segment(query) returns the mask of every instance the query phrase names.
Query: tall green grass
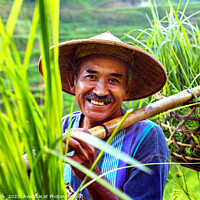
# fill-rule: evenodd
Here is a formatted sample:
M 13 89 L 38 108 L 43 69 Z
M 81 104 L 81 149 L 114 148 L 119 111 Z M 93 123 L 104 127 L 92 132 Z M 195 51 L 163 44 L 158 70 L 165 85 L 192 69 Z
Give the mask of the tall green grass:
M 49 51 L 49 46 L 58 44 L 59 16 L 59 1 L 47 0 L 42 1 L 38 0 L 35 7 L 30 34 L 25 53 L 23 59 L 13 40 L 13 35 L 22 4 L 22 0 L 15 0 L 8 19 L 5 26 L 0 17 L 0 98 L 3 103 L 3 106 L 0 111 L 0 194 L 2 198 L 28 197 L 31 199 L 41 199 L 50 198 L 50 195 L 60 195 L 60 199 L 66 199 L 65 185 L 63 179 L 63 161 L 68 162 L 98 181 L 123 199 L 130 199 L 126 195 L 114 188 L 109 184 L 96 177 L 92 172 L 82 166 L 77 164 L 62 154 L 62 134 L 61 127 L 62 109 L 63 105 L 58 64 L 58 49 L 54 47 L 54 51 Z M 151 28 L 147 30 L 142 30 L 140 35 L 136 39 L 129 35 L 129 38 L 133 39 L 132 43 L 139 45 L 159 58 L 167 68 L 169 79 L 163 93 L 167 96 L 177 92 L 185 88 L 193 87 L 199 84 L 199 45 L 200 39 L 198 26 L 192 25 L 189 21 L 189 17 L 184 17 L 184 11 L 179 13 L 179 8 L 175 11 L 169 2 L 171 10 L 169 14 L 164 18 L 160 20 L 156 8 L 151 7 L 154 19 L 151 23 Z M 37 28 L 39 28 L 40 38 L 40 50 L 43 55 L 44 88 L 44 106 L 40 107 L 37 102 L 37 98 L 32 94 L 28 79 L 28 73 L 34 41 L 36 38 Z M 21 155 L 27 153 L 31 170 L 29 178 Z M 111 151 L 115 153 L 110 147 L 104 148 L 106 145 L 90 137 L 90 141 L 97 144 L 99 148 L 107 152 Z M 139 107 L 152 101 L 152 97 L 140 102 L 136 105 Z M 186 188 L 180 188 L 179 195 L 185 191 L 186 196 L 192 197 Z M 144 33 L 150 37 L 145 43 L 140 39 Z M 129 164 L 134 165 L 139 163 L 133 161 Z M 123 155 L 121 156 L 127 160 L 129 159 Z M 176 171 L 172 171 L 172 177 Z M 80 190 L 86 186 L 82 185 Z
M 200 85 L 200 33 L 198 24 L 190 21 L 191 18 L 200 13 L 200 11 L 188 16 L 185 15 L 189 2 L 189 1 L 186 2 L 184 8 L 180 11 L 181 0 L 175 10 L 170 1 L 168 1 L 169 7 L 169 12 L 166 11 L 166 16 L 160 18 L 161 15 L 156 6 L 152 6 L 151 1 L 149 0 L 152 17 L 148 16 L 150 27 L 149 29 L 141 30 L 137 37 L 132 37 L 132 33 L 139 30 L 132 30 L 125 37 L 129 38 L 128 44 L 129 43 L 144 49 L 149 52 L 160 60 L 166 68 L 168 75 L 168 79 L 167 83 L 161 92 L 162 95 L 167 96 L 177 93 L 185 89 L 190 89 L 199 85 Z M 171 166 L 167 184 L 164 195 L 164 199 L 200 199 L 199 189 L 200 185 L 199 173 L 180 166 L 177 167 Z M 147 99 L 139 101 L 135 106 L 138 108 L 143 104 L 147 104 L 155 99 L 153 96 L 152 99 Z M 188 109 L 179 109 L 179 113 L 183 114 Z M 187 126 L 194 126 L 194 124 L 187 124 Z M 141 38 L 148 38 L 146 41 Z M 197 121 L 197 128 L 200 124 Z M 194 131 L 196 127 L 192 127 Z M 196 135 L 199 139 L 200 136 Z M 153 20 L 149 19 L 153 18 Z M 196 114 L 200 115 L 200 113 Z
M 199 188 L 200 184 L 199 173 L 198 173 L 194 170 L 189 169 L 184 167 L 182 167 L 179 165 L 172 165 L 170 169 L 170 172 L 168 177 L 168 181 L 165 188 L 164 195 L 164 200 L 177 199 L 181 199 L 198 200 L 200 196 L 200 193 Z
M 197 86 L 200 82 L 200 68 L 199 64 L 200 58 L 200 34 L 198 24 L 191 24 L 190 18 L 200 13 L 200 11 L 193 14 L 189 16 L 185 16 L 189 0 L 187 1 L 183 10 L 179 10 L 180 8 L 180 3 L 179 5 L 176 10 L 175 10 L 170 1 L 168 1 L 169 5 L 170 12 L 165 15 L 162 19 L 159 18 L 160 14 L 157 9 L 157 7 L 150 6 L 153 20 L 149 20 L 152 18 L 148 16 L 149 22 L 151 27 L 145 30 L 140 30 L 140 34 L 135 38 L 130 35 L 134 31 L 130 31 L 126 36 L 130 38 L 129 42 L 144 49 L 148 51 L 160 60 L 166 68 L 168 75 L 168 81 L 163 91 L 164 96 L 169 96 L 182 90 L 187 88 L 191 88 Z M 139 39 L 143 36 L 141 35 L 148 35 L 148 39 L 145 41 Z M 148 2 L 151 4 L 151 1 Z
M 33 16 L 31 29 L 24 57 L 22 59 L 13 40 L 13 34 L 23 1 L 21 0 L 15 0 L 5 27 L 0 17 L 0 98 L 4 102 L 0 112 L 0 194 L 0 198 L 11 199 L 19 198 L 39 199 L 53 199 L 57 197 L 60 199 L 67 199 L 65 184 L 63 178 L 63 171 L 64 169 L 63 162 L 67 162 L 81 170 L 112 191 L 122 199 L 130 199 L 127 195 L 110 185 L 109 183 L 97 176 L 90 170 L 78 164 L 71 159 L 63 155 L 62 142 L 63 137 L 61 128 L 62 108 L 62 101 L 61 84 L 58 63 L 58 47 L 56 46 L 59 40 L 58 36 L 59 24 L 59 1 L 50 0 L 42 1 L 38 0 L 36 4 Z M 42 60 L 44 80 L 44 104 L 41 108 L 36 101 L 27 80 L 30 60 L 37 28 L 39 28 L 40 38 L 40 50 L 43 56 Z M 127 161 L 128 163 L 148 172 L 147 168 L 125 155 L 121 154 L 91 135 L 89 140 L 99 148 L 104 151 L 120 156 L 120 158 Z M 28 175 L 22 155 L 27 154 L 30 167 L 30 178 Z M 81 137 L 82 134 L 73 136 L 83 140 L 87 136 Z M 54 51 L 50 51 L 51 44 L 55 46 Z M 85 188 L 84 184 L 79 189 Z
M 61 129 L 60 120 L 62 116 L 61 108 L 62 102 L 60 91 L 60 85 L 58 73 L 58 68 L 54 67 L 55 63 L 50 63 L 49 43 L 49 34 L 41 30 L 41 46 L 42 52 L 45 52 L 46 69 L 44 66 L 45 79 L 45 83 L 48 83 L 45 92 L 45 99 L 48 99 L 45 104 L 45 112 L 43 113 L 39 107 L 30 91 L 27 79 L 27 72 L 38 21 L 40 21 L 41 29 L 50 30 L 42 25 L 47 25 L 47 20 L 51 20 L 52 29 L 55 28 L 54 34 L 54 43 L 58 40 L 57 26 L 59 14 L 58 3 L 50 3 L 45 5 L 48 9 L 44 10 L 44 1 L 38 1 L 34 12 L 32 26 L 23 63 L 15 46 L 12 40 L 12 36 L 22 3 L 20 0 L 15 0 L 5 28 L 1 22 L 1 79 L 1 94 L 4 101 L 5 112 L 1 112 L 1 153 L 1 191 L 8 199 L 10 195 L 16 195 L 22 198 L 25 195 L 33 195 L 38 194 L 42 195 L 61 194 L 65 194 L 65 186 L 63 180 L 62 171 L 63 165 L 61 160 L 55 157 L 51 156 L 44 152 L 44 146 L 54 148 L 56 148 L 54 141 L 56 137 L 61 137 Z M 25 166 L 22 159 L 22 153 L 27 153 L 31 169 L 30 180 L 28 177 Z M 51 9 L 51 19 L 46 19 L 48 15 L 44 13 Z M 60 140 L 57 145 L 62 145 Z M 55 52 L 56 55 L 56 47 Z

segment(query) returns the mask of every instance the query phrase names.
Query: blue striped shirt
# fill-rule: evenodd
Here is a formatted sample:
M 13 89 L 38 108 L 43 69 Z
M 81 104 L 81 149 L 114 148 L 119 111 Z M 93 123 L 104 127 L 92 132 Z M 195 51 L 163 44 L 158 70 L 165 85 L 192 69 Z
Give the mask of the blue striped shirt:
M 153 175 L 149 175 L 141 171 L 136 168 L 121 168 L 127 166 L 127 164 L 119 159 L 109 154 L 105 153 L 101 159 L 98 164 L 98 166 L 101 171 L 105 176 L 110 183 L 115 187 L 119 188 L 130 196 L 135 199 L 162 199 L 164 188 L 167 178 L 169 167 L 168 165 L 153 165 L 149 167 L 154 171 Z M 159 126 L 151 121 L 147 120 L 144 120 L 137 123 L 126 129 L 119 131 L 117 135 L 112 140 L 111 144 L 114 148 L 127 154 L 143 163 L 165 163 L 169 162 L 169 153 L 167 144 L 163 133 Z M 69 164 L 65 164 L 64 173 L 64 180 L 71 183 L 72 188 L 76 191 L 82 182 L 74 175 Z M 78 128 L 81 117 L 81 112 L 76 112 L 72 114 L 71 128 Z M 69 114 L 63 118 L 63 132 L 69 128 Z M 81 193 L 88 199 L 91 199 L 88 192 L 85 188 Z M 150 188 L 149 190 L 145 187 L 150 184 Z M 108 137 L 102 140 L 107 141 Z M 156 188 L 152 189 L 152 186 Z

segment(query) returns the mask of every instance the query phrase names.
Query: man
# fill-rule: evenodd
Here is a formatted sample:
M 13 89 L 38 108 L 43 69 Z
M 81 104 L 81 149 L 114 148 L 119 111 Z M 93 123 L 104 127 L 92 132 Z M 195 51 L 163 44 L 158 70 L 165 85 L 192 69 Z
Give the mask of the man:
M 126 44 L 122 42 L 110 33 L 106 32 L 89 39 L 70 41 L 59 45 L 59 65 L 61 74 L 62 86 L 63 91 L 75 95 L 80 111 L 73 113 L 71 125 L 73 131 L 79 131 L 89 133 L 89 129 L 115 118 L 125 114 L 126 111 L 121 108 L 122 102 L 144 98 L 153 94 L 163 88 L 167 78 L 166 71 L 160 62 L 155 58 L 146 52 L 142 50 Z M 169 163 L 169 157 L 168 147 L 163 133 L 159 127 L 154 123 L 147 120 L 143 120 L 126 129 L 121 131 L 116 135 L 111 144 L 115 148 L 128 154 L 139 161 L 146 164 L 155 163 Z M 110 182 L 114 186 L 120 189 L 134 199 L 162 199 L 164 188 L 167 178 L 169 167 L 167 164 L 159 165 L 148 165 L 153 172 L 152 176 L 135 168 L 129 168 L 111 172 L 106 174 L 103 178 Z M 74 154 L 71 156 L 74 160 L 88 168 L 91 167 L 99 151 L 80 140 L 70 137 L 69 142 L 69 152 L 74 150 Z M 98 175 L 118 168 L 127 166 L 127 164 L 110 155 L 105 153 L 100 161 L 93 171 Z M 113 199 L 119 199 L 114 194 L 96 182 L 86 188 L 82 193 L 87 199 Z M 65 164 L 64 178 L 66 182 L 70 183 L 75 192 L 86 175 L 68 164 Z M 69 114 L 63 118 L 63 132 L 69 128 Z M 39 65 L 39 69 L 42 74 L 41 59 Z M 102 140 L 107 141 L 108 137 Z M 66 144 L 66 139 L 62 142 Z

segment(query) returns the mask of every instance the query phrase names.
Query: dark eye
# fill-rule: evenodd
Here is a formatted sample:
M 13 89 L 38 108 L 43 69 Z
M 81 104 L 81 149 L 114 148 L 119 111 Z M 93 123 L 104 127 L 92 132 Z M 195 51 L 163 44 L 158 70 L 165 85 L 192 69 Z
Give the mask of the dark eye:
M 94 75 L 87 75 L 86 78 L 91 79 L 96 79 L 96 76 Z
M 119 81 L 118 80 L 114 78 L 111 78 L 110 77 L 109 82 L 114 83 L 119 83 Z

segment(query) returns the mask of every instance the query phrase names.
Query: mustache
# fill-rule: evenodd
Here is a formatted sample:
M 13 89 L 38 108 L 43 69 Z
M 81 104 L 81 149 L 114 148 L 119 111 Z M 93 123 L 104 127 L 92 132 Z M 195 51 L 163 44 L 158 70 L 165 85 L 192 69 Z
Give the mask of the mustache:
M 114 98 L 110 97 L 106 95 L 106 96 L 99 97 L 101 96 L 99 96 L 94 93 L 87 93 L 85 96 L 86 99 L 93 99 L 105 102 L 110 102 L 108 103 L 113 102 L 114 102 Z

